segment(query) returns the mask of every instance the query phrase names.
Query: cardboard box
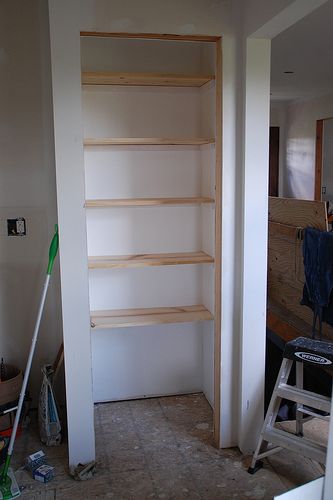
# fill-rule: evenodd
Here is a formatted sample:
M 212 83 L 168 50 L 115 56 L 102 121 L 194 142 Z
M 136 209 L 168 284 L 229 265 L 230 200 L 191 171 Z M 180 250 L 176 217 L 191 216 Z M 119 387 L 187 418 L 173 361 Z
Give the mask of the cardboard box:
M 44 464 L 37 468 L 33 473 L 33 478 L 38 481 L 44 483 L 45 483 L 53 479 L 54 475 L 54 467 L 52 467 L 46 464 Z
M 25 465 L 27 469 L 29 469 L 32 473 L 38 468 L 46 463 L 46 457 L 45 453 L 41 450 L 38 451 L 33 454 L 32 454 L 27 457 Z

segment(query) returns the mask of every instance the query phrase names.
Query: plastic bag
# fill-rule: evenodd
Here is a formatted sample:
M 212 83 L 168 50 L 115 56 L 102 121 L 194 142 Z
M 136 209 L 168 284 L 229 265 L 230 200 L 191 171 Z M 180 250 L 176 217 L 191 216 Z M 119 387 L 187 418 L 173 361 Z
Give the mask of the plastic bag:
M 52 376 L 53 370 L 52 365 L 44 365 L 42 370 L 43 376 L 43 380 L 39 398 L 38 418 L 39 426 L 39 432 L 41 441 L 48 446 L 56 446 L 60 444 L 61 440 L 61 427 L 57 407 L 52 388 Z

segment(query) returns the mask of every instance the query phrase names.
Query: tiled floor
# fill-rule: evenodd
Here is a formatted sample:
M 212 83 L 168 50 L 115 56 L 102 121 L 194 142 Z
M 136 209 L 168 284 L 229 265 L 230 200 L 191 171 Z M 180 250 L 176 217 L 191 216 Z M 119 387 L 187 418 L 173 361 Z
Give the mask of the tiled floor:
M 93 479 L 83 482 L 74 481 L 68 474 L 66 444 L 53 448 L 44 448 L 50 465 L 55 466 L 56 476 L 50 483 L 43 485 L 31 479 L 25 470 L 17 470 L 16 475 L 19 485 L 23 488 L 21 497 L 25 500 L 78 499 L 111 498 L 115 500 L 175 499 L 230 500 L 239 499 L 250 500 L 271 499 L 277 494 L 322 475 L 322 468 L 316 463 L 285 451 L 270 458 L 263 469 L 252 476 L 247 473 L 250 457 L 243 457 L 237 449 L 217 450 L 212 446 L 212 412 L 203 394 L 160 398 L 96 405 L 95 410 L 97 457 L 97 473 Z M 13 461 L 14 469 L 19 469 L 27 455 L 42 448 L 39 442 L 36 427 L 32 424 L 17 441 Z M 315 426 L 310 432 L 316 432 Z

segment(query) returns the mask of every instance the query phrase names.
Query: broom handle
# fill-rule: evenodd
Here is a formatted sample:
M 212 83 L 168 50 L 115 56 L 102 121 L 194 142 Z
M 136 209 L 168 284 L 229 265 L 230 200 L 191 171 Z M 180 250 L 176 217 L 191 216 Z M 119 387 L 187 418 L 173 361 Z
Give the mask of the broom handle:
M 30 350 L 23 381 L 17 409 L 16 413 L 12 432 L 8 449 L 8 454 L 11 455 L 12 453 L 14 443 L 19 422 L 26 391 L 29 376 L 36 344 L 42 315 L 46 297 L 50 279 L 50 275 L 47 275 L 45 280 L 41 298 L 38 313 L 34 331 L 31 345 Z
M 2 473 L 1 480 L 3 481 L 7 475 L 15 440 L 22 409 L 27 385 L 31 367 L 36 344 L 43 310 L 46 298 L 48 288 L 54 260 L 58 249 L 58 229 L 56 225 L 56 231 L 51 243 L 49 253 L 49 261 L 45 280 L 43 288 L 38 312 L 31 345 L 24 376 L 17 409 L 14 422 L 5 463 Z
M 17 409 L 13 426 L 6 459 L 5 465 L 2 474 L 3 478 L 7 476 L 10 460 L 12 454 L 17 431 L 23 405 L 24 400 L 31 367 L 39 330 L 42 314 L 51 275 L 47 274 L 44 284 L 34 331 L 31 345 L 26 367 Z

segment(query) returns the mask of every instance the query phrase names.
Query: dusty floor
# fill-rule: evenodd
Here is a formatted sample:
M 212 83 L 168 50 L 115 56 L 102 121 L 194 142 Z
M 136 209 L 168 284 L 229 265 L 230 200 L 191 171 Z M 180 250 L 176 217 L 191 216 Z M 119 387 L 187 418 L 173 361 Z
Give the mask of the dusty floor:
M 104 498 L 141 500 L 150 499 L 237 499 L 251 500 L 270 499 L 274 496 L 322 475 L 322 468 L 316 463 L 293 454 L 287 451 L 283 451 L 265 461 L 265 467 L 252 476 L 247 473 L 250 457 L 243 457 L 237 449 L 217 450 L 212 446 L 212 412 L 203 394 L 190 395 L 95 405 L 97 457 L 97 473 L 92 480 L 81 482 L 74 481 L 68 474 L 66 444 L 53 448 L 42 447 L 38 438 L 36 427 L 32 424 L 17 441 L 13 461 L 13 465 L 19 485 L 23 488 L 21 498 L 32 500 L 67 499 L 65 500 Z M 33 480 L 25 470 L 20 469 L 26 456 L 42 448 L 47 454 L 49 464 L 55 467 L 55 477 L 50 483 L 43 485 Z M 316 433 L 315 425 L 309 432 Z

